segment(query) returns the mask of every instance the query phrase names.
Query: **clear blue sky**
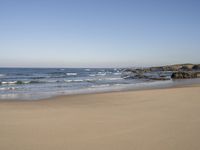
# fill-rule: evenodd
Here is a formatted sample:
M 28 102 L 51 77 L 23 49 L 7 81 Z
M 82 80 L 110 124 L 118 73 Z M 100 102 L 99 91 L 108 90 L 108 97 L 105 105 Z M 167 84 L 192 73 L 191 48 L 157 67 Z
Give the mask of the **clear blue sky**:
M 178 63 L 200 63 L 200 0 L 105 0 L 0 0 L 0 67 L 118 67 L 139 66 L 160 65 Z

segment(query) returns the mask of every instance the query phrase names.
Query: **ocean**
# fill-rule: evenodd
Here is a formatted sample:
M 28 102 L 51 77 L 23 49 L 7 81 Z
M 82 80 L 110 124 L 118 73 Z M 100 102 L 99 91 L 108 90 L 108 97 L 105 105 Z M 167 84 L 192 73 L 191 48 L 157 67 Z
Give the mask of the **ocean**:
M 140 79 L 124 79 L 121 75 L 123 69 L 119 68 L 0 68 L 0 99 L 7 100 L 19 99 L 26 100 L 38 100 L 60 95 L 80 94 L 87 93 L 93 93 L 114 91 L 131 90 L 135 90 L 149 88 L 155 88 L 170 87 L 175 86 L 181 84 L 185 84 L 200 83 L 200 79 L 193 79 L 181 81 L 180 80 L 172 81 L 174 80 L 160 81 L 155 81 Z

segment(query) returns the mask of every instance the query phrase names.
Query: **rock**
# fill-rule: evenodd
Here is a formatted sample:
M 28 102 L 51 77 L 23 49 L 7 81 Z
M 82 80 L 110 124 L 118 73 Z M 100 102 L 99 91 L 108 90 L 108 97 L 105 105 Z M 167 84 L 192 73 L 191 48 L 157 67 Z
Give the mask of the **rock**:
M 200 78 L 200 72 L 196 72 L 194 73 L 196 78 Z
M 154 72 L 163 71 L 164 71 L 164 68 L 162 67 L 150 67 L 150 71 Z
M 122 77 L 125 79 L 142 79 L 159 80 L 169 80 L 170 78 L 170 77 L 174 79 L 178 79 L 195 78 L 199 78 L 200 74 L 196 71 L 200 70 L 200 64 L 178 64 L 176 65 L 160 66 L 156 67 L 140 68 L 132 69 L 134 68 L 129 68 L 122 71 Z
M 192 76 L 188 73 L 184 72 L 174 72 L 171 76 L 172 79 L 178 79 L 189 78 Z
M 148 79 L 155 80 L 162 80 L 162 81 L 166 80 L 170 80 L 170 78 L 163 77 L 160 77 L 156 78 L 150 78 Z
M 146 76 L 143 74 L 137 74 L 133 77 L 139 79 L 148 79 L 148 76 Z
M 174 72 L 173 74 L 172 72 L 171 78 L 174 79 L 181 79 L 196 78 L 200 78 L 200 72 Z
M 195 65 L 191 68 L 194 70 L 200 70 L 200 64 L 196 65 Z
M 131 72 L 133 71 L 128 69 L 126 70 L 124 70 L 121 75 L 122 78 L 125 79 L 134 79 L 135 73 Z
M 156 67 L 140 68 L 134 69 L 128 68 L 130 69 L 126 69 L 123 71 L 127 71 L 135 73 L 141 73 L 156 72 L 171 71 L 192 71 L 192 69 L 200 69 L 200 65 L 186 64 L 179 64 L 177 65 L 161 66 Z
M 146 79 L 147 78 L 143 73 L 137 72 L 123 72 L 121 76 L 122 78 L 127 79 L 142 79 L 142 78 Z
M 182 71 L 192 71 L 192 67 L 194 66 L 190 67 L 192 66 L 183 66 L 179 69 Z

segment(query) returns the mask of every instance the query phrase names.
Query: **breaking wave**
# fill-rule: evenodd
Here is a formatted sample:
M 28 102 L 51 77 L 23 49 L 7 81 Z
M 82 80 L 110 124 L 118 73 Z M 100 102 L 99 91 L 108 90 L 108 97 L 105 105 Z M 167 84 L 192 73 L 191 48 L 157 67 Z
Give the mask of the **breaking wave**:
M 76 73 L 66 73 L 67 76 L 76 76 L 78 74 Z
M 42 83 L 46 83 L 43 81 L 34 80 L 30 81 L 4 81 L 0 82 L 1 85 L 5 85 L 16 84 L 29 84 Z

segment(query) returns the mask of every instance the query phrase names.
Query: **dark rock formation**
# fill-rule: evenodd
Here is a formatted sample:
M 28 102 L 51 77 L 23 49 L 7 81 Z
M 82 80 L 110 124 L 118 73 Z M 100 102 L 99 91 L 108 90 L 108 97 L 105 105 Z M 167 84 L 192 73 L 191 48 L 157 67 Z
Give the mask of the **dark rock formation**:
M 160 77 L 158 78 L 150 78 L 148 79 L 155 80 L 163 80 L 161 81 L 167 80 L 171 80 L 168 78 Z
M 171 78 L 174 79 L 182 79 L 195 78 L 199 78 L 200 76 L 200 72 L 174 72 L 173 74 L 172 72 Z
M 139 68 L 135 69 L 129 68 L 122 71 L 122 77 L 125 79 L 142 79 L 159 80 L 169 80 L 170 78 L 177 79 L 193 78 L 197 78 L 199 77 L 199 73 L 196 71 L 200 71 L 200 64 L 179 64 L 177 65 L 161 66 L 157 67 Z
M 191 68 L 194 70 L 200 70 L 200 64 L 196 65 L 195 65 Z
M 124 70 L 125 71 L 130 71 L 134 73 L 139 73 L 154 72 L 169 71 L 187 71 L 196 70 L 200 70 L 200 64 L 195 65 L 193 64 L 179 64 L 177 65 L 162 66 L 156 67 L 141 68 L 133 69 L 129 68 Z

